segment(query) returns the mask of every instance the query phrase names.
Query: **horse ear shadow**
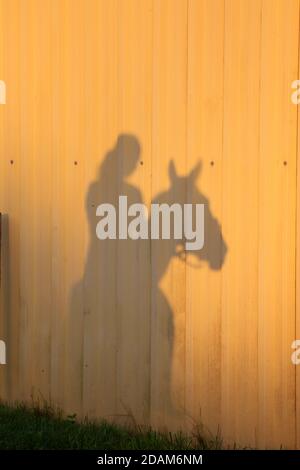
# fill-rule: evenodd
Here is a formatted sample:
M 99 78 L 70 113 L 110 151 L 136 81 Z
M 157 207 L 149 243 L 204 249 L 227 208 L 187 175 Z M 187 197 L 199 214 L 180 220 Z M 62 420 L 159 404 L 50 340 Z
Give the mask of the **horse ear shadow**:
M 170 160 L 169 165 L 169 177 L 171 182 L 174 182 L 177 178 L 177 174 L 174 162 L 173 160 Z
M 189 180 L 193 181 L 194 182 L 196 181 L 202 170 L 202 163 L 200 160 L 190 172 L 188 176 Z

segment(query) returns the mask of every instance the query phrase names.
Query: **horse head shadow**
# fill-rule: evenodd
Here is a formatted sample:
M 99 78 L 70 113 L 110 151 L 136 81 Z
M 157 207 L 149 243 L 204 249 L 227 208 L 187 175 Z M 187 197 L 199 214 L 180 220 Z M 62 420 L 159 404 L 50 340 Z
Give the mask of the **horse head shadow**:
M 227 251 L 227 246 L 223 238 L 220 224 L 211 211 L 209 201 L 205 195 L 200 192 L 197 186 L 197 181 L 202 168 L 201 161 L 192 169 L 188 175 L 183 176 L 179 176 L 176 170 L 174 162 L 171 160 L 169 164 L 169 174 L 170 188 L 159 194 L 152 200 L 152 204 L 166 204 L 170 207 L 175 204 L 179 204 L 182 208 L 186 204 L 192 204 L 193 206 L 200 205 L 204 205 L 204 245 L 202 249 L 192 251 L 198 262 L 198 267 L 200 267 L 202 262 L 206 262 L 211 270 L 220 270 L 224 262 Z M 184 226 L 182 230 L 183 235 L 183 239 L 159 240 L 157 245 L 162 253 L 164 262 L 160 262 L 160 270 L 157 277 L 162 277 L 170 261 L 173 257 L 178 257 L 185 261 L 186 250 L 185 245 L 187 241 L 184 235 Z M 184 224 L 184 217 L 181 222 Z

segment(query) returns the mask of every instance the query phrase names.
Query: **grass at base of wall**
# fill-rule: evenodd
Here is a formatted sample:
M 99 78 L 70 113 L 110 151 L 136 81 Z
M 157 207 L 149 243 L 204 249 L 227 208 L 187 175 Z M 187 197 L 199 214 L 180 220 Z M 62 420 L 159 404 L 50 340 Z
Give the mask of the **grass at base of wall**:
M 154 450 L 221 449 L 221 442 L 218 437 L 206 439 L 202 437 L 199 431 L 195 431 L 195 434 L 189 436 L 182 433 L 160 433 L 150 430 L 136 428 L 132 429 L 118 426 L 104 421 L 94 422 L 86 420 L 82 422 L 76 422 L 74 416 L 63 418 L 62 414 L 47 406 L 34 405 L 30 407 L 23 404 L 8 405 L 0 402 L 0 449 L 33 449 L 37 450 L 58 449 L 71 449 L 126 450 Z

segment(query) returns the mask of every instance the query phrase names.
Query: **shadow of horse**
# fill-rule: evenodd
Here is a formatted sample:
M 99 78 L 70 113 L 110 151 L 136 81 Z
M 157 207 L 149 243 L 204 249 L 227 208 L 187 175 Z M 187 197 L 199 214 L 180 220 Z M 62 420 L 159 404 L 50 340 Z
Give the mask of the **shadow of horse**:
M 151 240 L 152 281 L 152 327 L 151 332 L 152 340 L 151 344 L 152 352 L 152 377 L 155 377 L 156 390 L 152 389 L 152 398 L 151 402 L 154 407 L 152 421 L 157 426 L 173 417 L 175 423 L 180 423 L 185 415 L 184 402 L 180 406 L 172 397 L 171 389 L 174 347 L 174 342 L 178 335 L 174 326 L 176 314 L 181 315 L 181 307 L 176 305 L 172 308 L 166 295 L 161 286 L 161 282 L 166 274 L 172 260 L 180 259 L 183 263 L 183 268 L 188 263 L 187 256 L 194 256 L 196 261 L 192 265 L 195 269 L 200 267 L 206 262 L 211 270 L 220 270 L 226 257 L 227 247 L 222 235 L 221 227 L 218 221 L 213 215 L 210 208 L 209 200 L 198 190 L 197 181 L 201 171 L 201 163 L 197 164 L 188 175 L 178 176 L 173 160 L 169 165 L 169 177 L 170 187 L 165 191 L 160 193 L 152 200 L 152 204 L 166 204 L 171 207 L 175 203 L 184 208 L 184 204 L 204 204 L 204 244 L 203 249 L 187 252 L 185 248 L 186 239 Z M 176 283 L 176 277 L 179 273 L 180 267 L 177 262 L 174 268 L 175 274 L 175 284 L 172 294 L 181 289 L 181 285 Z M 159 356 L 155 353 L 158 349 L 160 352 Z M 184 225 L 181 231 L 184 235 Z M 184 217 L 181 223 L 184 224 Z

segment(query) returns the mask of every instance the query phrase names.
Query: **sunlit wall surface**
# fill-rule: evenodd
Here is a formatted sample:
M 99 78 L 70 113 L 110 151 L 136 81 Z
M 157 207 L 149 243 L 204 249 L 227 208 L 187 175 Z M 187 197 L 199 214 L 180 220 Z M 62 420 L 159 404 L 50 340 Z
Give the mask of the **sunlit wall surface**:
M 291 100 L 291 83 L 299 77 L 299 0 L 0 0 L 0 79 L 6 83 L 6 104 L 0 106 L 0 210 L 2 214 L 2 251 L 0 336 L 7 346 L 7 364 L 0 367 L 0 396 L 5 399 L 29 400 L 40 397 L 76 416 L 104 417 L 123 423 L 150 424 L 161 429 L 190 429 L 201 423 L 213 433 L 219 430 L 225 441 L 258 447 L 300 446 L 299 411 L 300 398 L 299 369 L 291 362 L 291 342 L 300 337 L 299 316 L 296 307 L 297 280 L 296 273 L 299 262 L 297 212 L 300 202 L 297 187 L 298 108 Z M 180 254 L 174 241 L 96 240 L 96 206 L 102 202 L 115 203 L 119 194 L 126 194 L 130 203 L 173 202 L 203 202 L 208 210 L 204 250 L 199 254 Z

